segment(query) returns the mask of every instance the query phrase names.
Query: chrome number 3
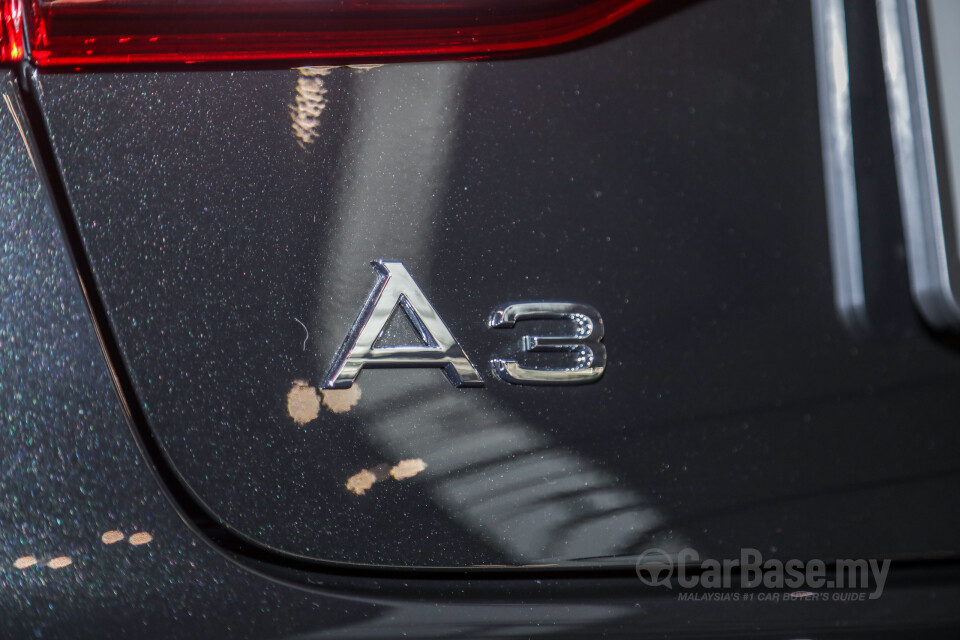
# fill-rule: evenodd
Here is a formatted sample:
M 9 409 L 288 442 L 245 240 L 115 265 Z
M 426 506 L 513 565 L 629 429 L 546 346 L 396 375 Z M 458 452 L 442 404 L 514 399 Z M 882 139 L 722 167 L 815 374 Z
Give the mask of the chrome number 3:
M 343 389 L 351 386 L 363 368 L 440 368 L 453 385 L 459 387 L 483 387 L 479 373 L 447 326 L 403 265 L 396 261 L 379 260 L 371 263 L 378 275 L 378 280 L 337 354 L 326 377 L 326 389 Z M 603 322 L 597 310 L 587 305 L 563 302 L 523 302 L 499 307 L 491 316 L 489 326 L 496 329 L 511 328 L 520 320 L 563 320 L 573 323 L 574 335 L 522 336 L 522 349 L 526 352 L 566 352 L 571 365 L 563 368 L 541 368 L 521 365 L 514 359 L 496 358 L 491 360 L 493 371 L 502 381 L 523 385 L 569 385 L 596 382 L 603 374 L 606 362 L 606 350 L 603 344 Z M 421 337 L 422 344 L 390 347 L 375 347 L 376 343 L 396 310 L 403 310 Z
M 525 352 L 570 352 L 573 361 L 571 366 L 564 368 L 539 368 L 522 366 L 516 360 L 497 358 L 490 360 L 493 371 L 502 380 L 515 384 L 540 385 L 559 385 L 586 384 L 598 380 L 604 373 L 606 362 L 606 347 L 601 343 L 604 333 L 603 322 L 597 310 L 587 305 L 562 302 L 530 302 L 509 304 L 494 311 L 489 320 L 489 326 L 496 329 L 511 328 L 519 321 L 526 320 L 549 319 L 568 320 L 574 325 L 574 335 L 548 336 L 525 335 L 522 339 L 522 347 Z

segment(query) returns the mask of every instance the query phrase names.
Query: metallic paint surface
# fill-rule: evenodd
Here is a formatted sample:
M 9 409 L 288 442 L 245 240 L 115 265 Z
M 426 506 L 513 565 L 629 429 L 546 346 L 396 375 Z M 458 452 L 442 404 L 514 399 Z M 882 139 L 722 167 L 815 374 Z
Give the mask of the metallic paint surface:
M 541 637 L 735 637 L 900 638 L 954 637 L 959 621 L 960 575 L 954 562 L 913 566 L 896 561 L 883 597 L 877 601 L 784 603 L 754 600 L 678 602 L 674 592 L 645 588 L 628 572 L 552 578 L 538 571 L 528 579 L 479 579 L 476 574 L 453 575 L 446 579 L 327 573 L 289 574 L 287 585 L 263 577 L 215 551 L 174 512 L 134 446 L 113 391 L 44 189 L 23 141 L 33 135 L 23 116 L 11 75 L 0 90 L 6 103 L 0 110 L 0 464 L 0 638 L 203 638 L 207 640 L 256 638 Z M 950 392 L 934 388 L 931 380 L 916 375 L 913 387 L 898 385 L 899 394 L 920 396 L 914 415 L 920 428 L 882 429 L 885 421 L 907 426 L 911 415 L 890 388 L 874 388 L 866 397 L 878 406 L 875 430 L 859 427 L 860 440 L 845 437 L 840 419 L 837 438 L 822 438 L 798 457 L 829 448 L 855 452 L 869 432 L 883 454 L 886 433 L 909 455 L 915 439 L 926 446 L 923 408 L 945 400 Z M 798 508 L 798 524 L 825 529 L 803 517 L 843 514 L 853 535 L 885 537 L 885 530 L 864 534 L 863 506 L 907 519 L 891 498 L 897 489 L 875 482 L 873 495 L 864 485 L 845 508 L 827 509 L 828 494 L 807 493 L 814 507 Z M 933 478 L 930 500 L 908 486 L 902 493 L 919 501 L 917 512 L 942 515 L 930 528 L 951 529 L 949 484 Z M 848 420 L 864 418 L 849 397 L 835 394 L 807 408 L 810 422 L 823 420 L 826 405 L 843 406 Z M 762 523 L 729 513 L 739 529 L 733 544 L 762 529 Z M 697 463 L 695 427 L 688 425 L 675 434 L 690 451 L 687 463 Z M 871 351 L 896 355 L 891 364 L 920 357 L 918 348 L 897 350 L 887 344 Z M 728 445 L 750 448 L 758 436 L 755 422 L 752 433 L 741 425 Z M 899 535 L 918 529 L 882 514 L 878 520 Z M 303 351 L 304 329 L 294 321 L 290 349 Z M 18 570 L 13 563 L 30 555 L 41 562 Z M 702 476 L 714 482 L 737 480 L 733 473 Z M 135 533 L 152 535 L 146 544 L 130 545 Z M 59 569 L 43 566 L 57 558 L 71 559 Z M 100 117 L 95 113 L 69 115 L 79 122 Z M 758 456 L 753 474 L 770 470 Z M 864 477 L 871 473 L 865 456 L 858 461 Z M 785 445 L 782 441 L 768 443 L 768 454 Z M 933 545 L 917 535 L 916 547 Z M 92 150 L 99 142 L 91 135 L 86 141 Z M 841 464 L 840 453 L 824 459 Z M 884 492 L 886 500 L 864 498 Z M 404 341 L 401 328 L 390 335 Z M 830 304 L 826 291 L 816 298 Z M 951 426 L 946 414 L 939 428 Z M 669 482 L 659 486 L 669 496 Z
M 950 210 L 951 203 L 941 196 L 938 174 L 947 167 L 939 167 L 934 148 L 934 141 L 916 1 L 881 0 L 877 3 L 889 106 L 891 127 L 897 165 L 897 176 L 913 297 L 928 322 L 938 328 L 955 330 L 960 324 L 960 283 L 957 275 L 960 270 L 960 238 L 956 230 L 957 223 Z
M 927 335 L 867 343 L 849 334 L 835 315 L 824 199 L 810 9 L 805 3 L 698 4 L 593 47 L 530 60 L 279 71 L 41 76 L 41 99 L 80 229 L 139 398 L 175 469 L 221 524 L 234 527 L 266 548 L 321 560 L 407 566 L 563 563 L 687 544 L 719 556 L 749 545 L 783 557 L 852 557 L 955 552 L 960 515 L 941 507 L 960 498 L 955 421 L 960 364 L 955 351 Z M 484 389 L 453 389 L 438 371 L 367 371 L 357 384 L 363 392 L 347 412 L 333 413 L 324 395 L 318 419 L 301 424 L 289 413 L 291 390 L 322 386 L 323 374 L 373 284 L 368 262 L 380 258 L 403 260 L 471 358 L 481 363 L 510 349 L 510 337 L 484 327 L 488 311 L 508 300 L 578 300 L 597 308 L 605 320 L 608 369 L 598 384 L 566 389 L 514 387 L 489 379 Z M 406 459 L 422 459 L 427 467 L 415 477 L 396 481 L 386 470 Z M 359 495 L 347 482 L 365 470 L 369 488 Z M 384 339 L 407 343 L 400 325 Z
M 30 133 L 12 74 L 0 78 L 4 106 L 0 112 L 0 427 L 0 638 L 142 637 L 157 630 L 165 637 L 284 637 L 332 626 L 373 612 L 376 606 L 330 600 L 257 578 L 208 547 L 177 517 L 133 443 L 104 362 L 45 188 L 34 163 L 35 155 L 26 142 Z M 128 538 L 116 542 L 117 530 Z
M 490 590 L 477 590 L 455 576 L 446 582 L 309 575 L 287 585 L 249 570 L 213 548 L 179 517 L 132 440 L 107 370 L 44 183 L 37 171 L 30 130 L 12 73 L 0 78 L 4 107 L 0 112 L 0 400 L 0 638 L 98 639 L 147 638 L 222 639 L 391 638 L 462 634 L 495 638 L 530 634 L 575 637 L 588 633 L 624 634 L 634 628 L 636 581 L 614 578 L 602 599 L 589 599 L 575 581 L 507 581 Z M 672 624 L 673 615 L 657 597 L 648 604 L 659 610 L 657 627 Z

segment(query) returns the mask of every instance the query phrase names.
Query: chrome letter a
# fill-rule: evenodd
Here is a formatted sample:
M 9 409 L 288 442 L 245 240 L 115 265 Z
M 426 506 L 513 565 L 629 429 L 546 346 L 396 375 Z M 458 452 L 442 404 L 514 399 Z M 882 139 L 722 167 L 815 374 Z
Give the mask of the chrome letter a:
M 451 383 L 458 387 L 483 387 L 483 381 L 463 350 L 403 265 L 399 262 L 378 260 L 371 263 L 380 278 L 337 354 L 326 378 L 326 389 L 345 389 L 351 386 L 363 368 L 415 368 L 430 367 L 441 368 Z M 386 347 L 375 347 L 374 344 L 398 307 L 404 311 L 423 341 L 425 345 Z

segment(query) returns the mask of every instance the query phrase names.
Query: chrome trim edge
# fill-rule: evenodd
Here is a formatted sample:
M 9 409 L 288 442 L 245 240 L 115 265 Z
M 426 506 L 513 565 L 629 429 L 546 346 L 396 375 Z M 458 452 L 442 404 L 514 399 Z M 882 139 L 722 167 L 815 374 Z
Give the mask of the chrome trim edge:
M 958 246 L 954 220 L 943 213 L 941 206 L 916 2 L 912 0 L 876 0 L 899 191 L 905 239 L 908 269 L 913 297 L 924 318 L 937 329 L 960 328 L 960 308 L 956 280 L 950 275 L 958 272 Z
M 845 14 L 843 0 L 812 0 L 813 27 L 824 173 L 825 192 L 836 308 L 841 319 L 851 330 L 861 331 L 869 328 L 865 297 L 852 133 L 849 76 Z

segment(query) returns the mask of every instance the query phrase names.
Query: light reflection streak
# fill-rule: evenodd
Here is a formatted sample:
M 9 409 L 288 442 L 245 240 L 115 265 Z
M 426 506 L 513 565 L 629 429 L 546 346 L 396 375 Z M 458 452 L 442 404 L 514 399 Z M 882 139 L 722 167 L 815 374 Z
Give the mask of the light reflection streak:
M 812 5 L 824 173 L 835 304 L 842 321 L 854 332 L 870 331 L 866 307 L 853 146 L 845 14 L 843 0 L 814 0 Z
M 311 66 L 298 68 L 299 75 L 296 89 L 295 104 L 290 106 L 293 132 L 301 148 L 305 149 L 319 137 L 320 120 L 323 112 L 328 106 L 327 95 L 328 91 L 323 80 L 338 66 Z M 361 73 L 382 66 L 378 64 L 345 65 L 346 67 Z
M 295 104 L 290 106 L 293 132 L 302 148 L 314 142 L 318 135 L 318 129 L 322 112 L 326 109 L 326 95 L 328 91 L 324 84 L 323 78 L 328 75 L 335 67 L 303 67 L 298 69 L 300 75 L 297 81 Z
M 396 629 L 403 629 L 413 637 L 516 638 L 528 638 L 554 635 L 561 631 L 580 630 L 583 638 L 597 637 L 596 628 L 612 620 L 637 613 L 632 607 L 621 605 L 604 605 L 577 603 L 554 605 L 538 603 L 535 607 L 523 602 L 487 603 L 481 606 L 472 604 L 405 602 L 400 606 L 392 607 L 382 615 L 371 616 L 361 621 L 353 621 L 334 628 L 295 636 L 292 640 L 318 640 L 326 638 L 379 640 L 396 635 Z M 443 620 L 443 631 L 439 632 L 436 622 L 439 618 Z

